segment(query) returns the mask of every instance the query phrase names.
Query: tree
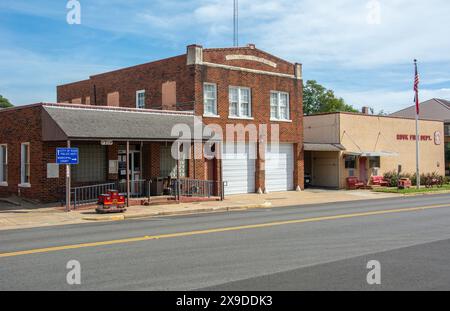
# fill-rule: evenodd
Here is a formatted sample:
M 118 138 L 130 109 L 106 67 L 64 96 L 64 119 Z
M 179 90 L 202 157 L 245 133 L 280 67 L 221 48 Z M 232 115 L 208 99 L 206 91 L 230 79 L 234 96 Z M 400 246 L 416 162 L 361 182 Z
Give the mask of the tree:
M 0 97 L 0 108 L 6 108 L 13 107 L 13 106 L 9 101 L 6 97 L 5 99 L 1 94 Z
M 308 80 L 304 86 L 303 103 L 304 110 L 304 114 L 307 115 L 318 113 L 329 112 L 337 112 L 341 111 L 352 112 L 358 112 L 353 106 L 346 104 L 343 98 L 337 98 L 332 90 L 327 89 L 318 83 L 314 80 Z

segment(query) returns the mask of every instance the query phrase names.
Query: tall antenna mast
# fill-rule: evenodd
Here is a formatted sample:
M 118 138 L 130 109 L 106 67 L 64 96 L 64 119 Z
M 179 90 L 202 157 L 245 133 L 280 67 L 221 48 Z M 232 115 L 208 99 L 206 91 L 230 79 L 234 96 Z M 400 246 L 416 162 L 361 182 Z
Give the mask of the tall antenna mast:
M 233 45 L 236 47 L 240 46 L 239 45 L 239 5 L 238 0 L 234 0 L 234 5 L 233 26 L 234 30 L 233 37 Z

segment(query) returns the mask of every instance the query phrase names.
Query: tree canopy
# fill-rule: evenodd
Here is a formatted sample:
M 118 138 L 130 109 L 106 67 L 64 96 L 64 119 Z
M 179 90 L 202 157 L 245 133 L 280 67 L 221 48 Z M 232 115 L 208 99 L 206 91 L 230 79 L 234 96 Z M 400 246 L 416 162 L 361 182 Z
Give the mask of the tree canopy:
M 358 112 L 353 106 L 346 104 L 343 98 L 337 98 L 332 90 L 327 89 L 323 86 L 318 83 L 314 80 L 308 80 L 304 86 L 303 99 L 304 114 L 309 115 L 317 113 L 332 112 L 346 111 L 347 112 Z
M 4 98 L 1 94 L 0 96 L 0 108 L 6 108 L 13 107 L 13 106 L 7 98 Z

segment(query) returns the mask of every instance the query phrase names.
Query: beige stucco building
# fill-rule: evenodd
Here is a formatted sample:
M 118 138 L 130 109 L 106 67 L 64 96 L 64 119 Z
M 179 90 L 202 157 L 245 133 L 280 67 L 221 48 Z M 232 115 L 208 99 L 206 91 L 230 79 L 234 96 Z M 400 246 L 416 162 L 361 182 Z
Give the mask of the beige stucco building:
M 416 170 L 415 119 L 352 113 L 327 113 L 304 117 L 304 129 L 305 173 L 311 175 L 311 184 L 314 186 L 336 188 L 345 188 L 347 176 L 355 176 L 364 181 L 369 181 L 371 176 L 376 175 L 380 176 L 389 171 L 396 171 L 400 168 L 402 172 L 413 174 Z M 445 176 L 444 137 L 444 125 L 443 121 L 421 120 L 419 124 L 420 128 L 420 165 L 421 173 L 430 173 L 435 172 Z

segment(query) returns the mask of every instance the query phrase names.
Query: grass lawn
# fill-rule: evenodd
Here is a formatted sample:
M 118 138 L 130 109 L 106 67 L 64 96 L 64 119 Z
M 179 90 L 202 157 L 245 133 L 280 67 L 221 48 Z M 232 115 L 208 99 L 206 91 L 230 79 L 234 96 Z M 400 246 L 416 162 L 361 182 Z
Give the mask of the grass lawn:
M 383 187 L 372 189 L 376 192 L 393 193 L 407 194 L 412 193 L 423 193 L 441 191 L 450 191 L 450 184 L 446 184 L 441 187 L 426 188 L 424 187 L 417 189 L 414 185 L 412 188 L 406 189 L 398 189 L 394 187 Z

